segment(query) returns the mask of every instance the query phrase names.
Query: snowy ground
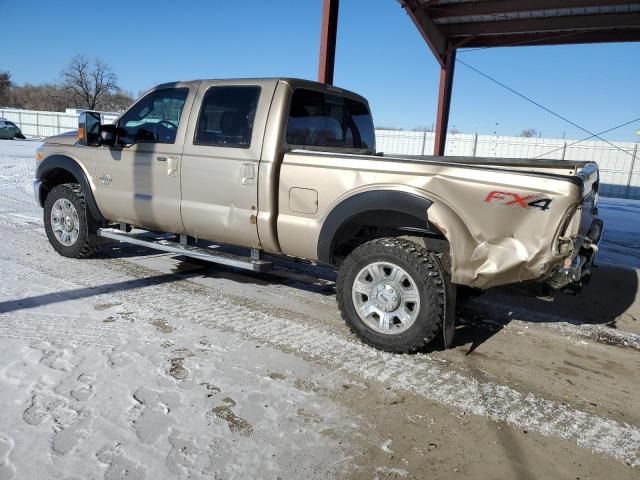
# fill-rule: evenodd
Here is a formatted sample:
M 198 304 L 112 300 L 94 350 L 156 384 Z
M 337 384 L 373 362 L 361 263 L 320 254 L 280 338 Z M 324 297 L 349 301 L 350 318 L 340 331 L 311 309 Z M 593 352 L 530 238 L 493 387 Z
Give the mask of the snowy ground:
M 449 351 L 397 357 L 368 349 L 350 335 L 337 314 L 329 272 L 308 270 L 302 279 L 293 277 L 291 265 L 281 263 L 279 275 L 255 275 L 217 267 L 204 267 L 135 247 L 106 247 L 95 259 L 76 261 L 60 257 L 49 247 L 31 190 L 36 142 L 0 141 L 0 430 L 0 479 L 272 478 L 637 478 L 640 461 L 640 304 L 638 297 L 640 203 L 603 199 L 600 206 L 607 228 L 598 260 L 627 267 L 623 269 L 600 266 L 585 293 L 551 303 L 519 298 L 501 291 L 475 299 L 462 308 L 456 346 Z
M 607 198 L 603 198 L 599 203 L 600 212 L 605 222 L 605 232 L 599 257 L 600 261 L 636 268 L 640 268 L 640 200 L 630 200 Z

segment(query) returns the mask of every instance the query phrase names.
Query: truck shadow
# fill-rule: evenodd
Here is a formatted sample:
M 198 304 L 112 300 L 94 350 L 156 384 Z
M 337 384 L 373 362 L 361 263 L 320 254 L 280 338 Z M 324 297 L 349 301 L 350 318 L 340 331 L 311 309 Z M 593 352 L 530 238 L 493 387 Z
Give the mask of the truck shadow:
M 497 288 L 479 297 L 462 302 L 458 306 L 458 326 L 453 346 L 470 345 L 467 355 L 499 332 L 513 320 L 534 324 L 567 323 L 573 325 L 602 325 L 616 330 L 621 320 L 632 323 L 640 321 L 636 317 L 640 312 L 640 299 L 637 270 L 608 266 L 599 266 L 594 268 L 592 280 L 576 295 L 557 293 L 552 302 L 515 293 L 507 288 Z M 638 324 L 634 330 L 640 329 Z
M 128 280 L 95 286 L 63 291 L 55 291 L 50 293 L 12 300 L 0 302 L 0 314 L 40 307 L 58 303 L 86 298 L 123 291 L 129 291 L 159 285 L 187 280 L 192 274 L 185 273 L 180 275 L 172 274 L 160 274 L 155 276 L 137 279 Z
M 622 317 L 626 323 L 640 321 L 640 299 L 637 270 L 598 265 L 594 268 L 592 281 L 576 295 L 558 293 L 551 302 L 528 296 L 509 288 L 496 288 L 478 297 L 458 301 L 456 334 L 451 348 L 468 346 L 467 355 L 489 340 L 514 320 L 532 324 L 567 323 L 575 326 L 594 324 L 616 329 Z M 335 271 L 329 268 L 312 265 L 303 261 L 266 257 L 274 263 L 274 270 L 267 273 L 259 273 L 241 270 L 184 257 L 173 257 L 180 260 L 173 271 L 178 275 L 202 275 L 214 278 L 223 278 L 242 284 L 263 286 L 277 284 L 325 296 L 335 295 Z M 101 256 L 122 258 L 158 255 L 156 251 L 141 247 L 115 244 L 102 247 Z M 443 349 L 442 345 L 432 344 L 425 351 Z M 639 324 L 632 330 L 640 330 Z
M 335 286 L 336 274 L 333 269 L 312 264 L 308 262 L 292 258 L 272 257 L 265 254 L 264 259 L 273 262 L 273 270 L 261 273 L 226 266 L 206 261 L 179 255 L 173 255 L 157 251 L 149 248 L 122 243 L 109 243 L 102 246 L 97 253 L 98 258 L 107 258 L 130 259 L 157 256 L 170 257 L 178 261 L 172 271 L 178 274 L 187 272 L 214 278 L 223 278 L 241 284 L 265 286 L 272 284 L 278 284 L 305 291 L 329 296 L 335 294 Z M 227 245 L 220 245 L 208 242 L 218 246 L 219 251 L 241 256 L 246 255 L 246 249 Z M 202 245 L 208 244 L 204 241 Z
M 602 325 L 613 329 L 617 329 L 619 320 L 623 315 L 626 321 L 634 322 L 635 314 L 640 320 L 640 300 L 638 274 L 636 270 L 603 266 L 594 267 L 593 279 L 576 295 L 557 293 L 552 302 L 524 295 L 509 288 L 496 288 L 476 298 L 459 301 L 457 312 L 457 325 L 452 347 L 468 346 L 467 356 L 514 320 L 534 324 L 565 323 L 578 326 L 592 324 Z M 278 284 L 322 295 L 335 295 L 335 273 L 332 269 L 310 265 L 303 262 L 278 259 L 273 259 L 276 269 L 269 273 L 254 273 L 203 263 L 201 274 L 219 278 L 223 277 L 241 283 L 257 285 Z M 436 341 L 426 347 L 423 353 L 444 349 L 442 341 Z M 195 260 L 184 258 L 185 268 L 189 268 Z M 616 341 L 610 338 L 609 343 Z

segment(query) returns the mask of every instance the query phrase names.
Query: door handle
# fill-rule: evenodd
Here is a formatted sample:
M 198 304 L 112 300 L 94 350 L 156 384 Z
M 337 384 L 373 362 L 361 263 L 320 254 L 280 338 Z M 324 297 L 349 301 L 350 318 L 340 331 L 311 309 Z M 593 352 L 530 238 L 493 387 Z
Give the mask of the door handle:
M 178 157 L 168 157 L 168 175 L 173 177 L 177 177 L 177 172 L 179 161 Z
M 169 176 L 176 177 L 177 175 L 178 161 L 178 157 L 170 156 L 157 156 L 155 161 L 164 162 L 168 162 L 167 169 L 167 175 Z
M 253 185 L 255 176 L 255 167 L 253 163 L 243 163 L 241 173 L 241 183 L 244 185 Z

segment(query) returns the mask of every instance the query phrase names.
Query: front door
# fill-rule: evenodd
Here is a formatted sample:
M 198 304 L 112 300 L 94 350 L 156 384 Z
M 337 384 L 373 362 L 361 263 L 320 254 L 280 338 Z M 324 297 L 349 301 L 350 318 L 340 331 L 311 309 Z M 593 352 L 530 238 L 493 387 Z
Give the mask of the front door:
M 201 107 L 191 115 L 182 158 L 182 220 L 187 233 L 198 238 L 251 247 L 260 247 L 256 222 L 258 211 L 258 169 L 268 112 L 275 88 L 274 82 L 249 80 L 245 83 L 218 81 L 202 82 L 194 104 Z
M 115 147 L 100 147 L 96 149 L 95 167 L 97 187 L 96 200 L 103 215 L 110 220 L 128 223 L 145 228 L 177 233 L 183 233 L 180 211 L 181 182 L 180 171 L 183 144 L 189 114 L 195 93 L 195 87 L 178 84 L 169 88 L 161 88 L 151 91 L 130 108 L 118 121 L 117 143 Z

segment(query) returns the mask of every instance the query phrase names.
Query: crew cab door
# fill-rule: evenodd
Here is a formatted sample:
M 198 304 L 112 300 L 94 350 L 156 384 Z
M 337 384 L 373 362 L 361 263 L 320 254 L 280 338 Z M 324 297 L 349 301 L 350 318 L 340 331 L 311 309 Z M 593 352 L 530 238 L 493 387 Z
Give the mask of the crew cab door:
M 128 223 L 145 228 L 177 233 L 184 233 L 180 213 L 180 166 L 185 134 L 196 88 L 187 84 L 173 84 L 168 88 L 158 88 L 148 93 L 132 106 L 118 121 L 118 133 L 115 146 L 104 146 L 96 148 L 95 166 L 96 200 L 103 215 L 108 219 Z
M 267 81 L 228 82 L 222 81 L 201 82 L 194 104 L 194 111 L 190 118 L 182 159 L 182 199 L 181 203 L 182 219 L 187 234 L 198 238 L 251 247 L 260 247 L 256 222 L 258 210 L 257 196 L 258 180 L 258 169 L 268 112 L 275 88 L 275 83 Z

